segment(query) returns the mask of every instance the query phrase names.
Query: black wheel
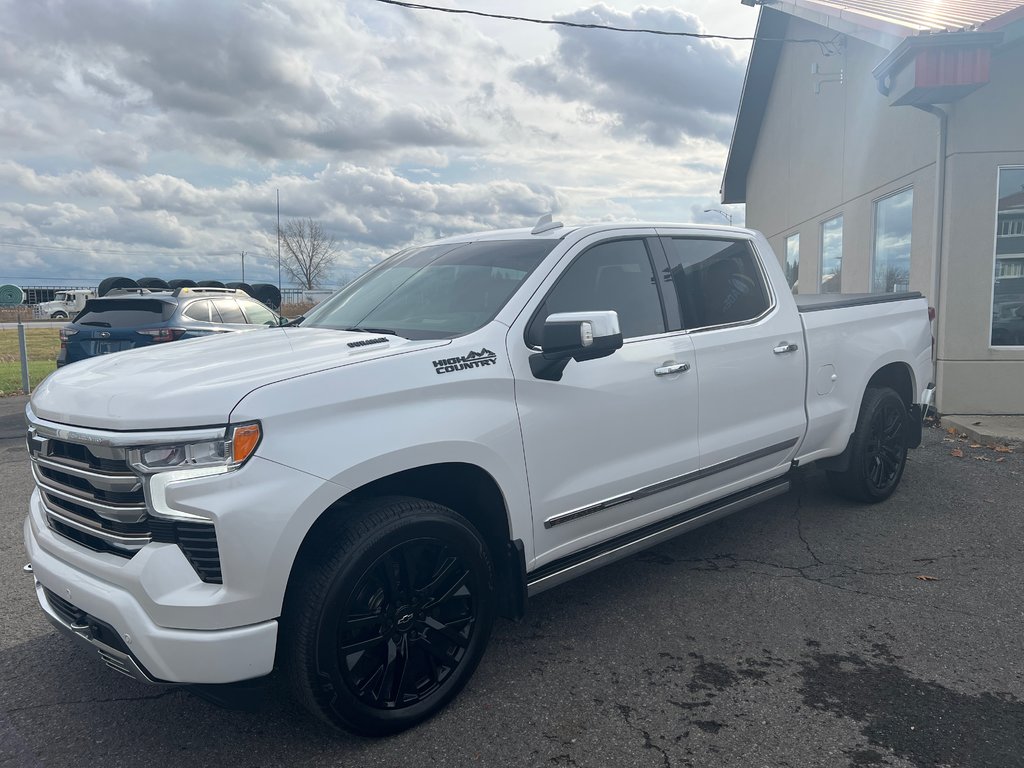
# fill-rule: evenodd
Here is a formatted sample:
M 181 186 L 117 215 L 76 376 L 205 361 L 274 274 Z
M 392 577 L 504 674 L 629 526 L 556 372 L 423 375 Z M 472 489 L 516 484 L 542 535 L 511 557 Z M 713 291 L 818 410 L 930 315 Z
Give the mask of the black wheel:
M 896 392 L 888 388 L 869 388 L 865 393 L 855 430 L 851 439 L 851 450 L 849 468 L 842 472 L 829 471 L 828 476 L 833 489 L 849 498 L 870 503 L 882 502 L 893 493 L 900 482 L 906 462 L 909 412 L 906 405 Z
M 295 696 L 313 713 L 332 725 L 367 735 L 384 735 L 404 730 L 434 715 L 454 698 L 472 675 L 485 650 L 493 621 L 493 570 L 486 545 L 472 524 L 448 508 L 422 500 L 392 497 L 349 508 L 318 535 L 315 551 L 303 553 L 308 560 L 290 585 L 282 618 L 280 659 Z
M 68 319 L 68 314 L 62 311 L 58 311 L 51 314 L 51 319 Z

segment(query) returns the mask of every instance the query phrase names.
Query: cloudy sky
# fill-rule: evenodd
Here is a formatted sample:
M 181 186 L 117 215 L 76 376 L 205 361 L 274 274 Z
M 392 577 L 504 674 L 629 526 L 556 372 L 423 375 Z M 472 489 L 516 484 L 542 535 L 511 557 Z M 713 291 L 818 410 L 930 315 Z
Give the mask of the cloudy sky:
M 276 281 L 275 197 L 279 189 L 282 220 L 305 216 L 319 220 L 341 245 L 337 281 L 408 244 L 462 232 L 532 224 L 545 211 L 568 223 L 603 220 L 723 221 L 703 209 L 718 206 L 717 195 L 750 44 L 551 27 L 400 8 L 369 0 L 302 0 L 218 2 L 211 0 L 0 0 L 0 283 L 90 285 L 109 275 L 239 279 L 243 250 L 247 281 Z M 598 24 L 744 36 L 752 34 L 757 12 L 735 0 L 678 0 L 660 5 L 640 5 L 624 0 L 434 0 L 434 5 Z M 741 223 L 742 208 L 727 209 Z

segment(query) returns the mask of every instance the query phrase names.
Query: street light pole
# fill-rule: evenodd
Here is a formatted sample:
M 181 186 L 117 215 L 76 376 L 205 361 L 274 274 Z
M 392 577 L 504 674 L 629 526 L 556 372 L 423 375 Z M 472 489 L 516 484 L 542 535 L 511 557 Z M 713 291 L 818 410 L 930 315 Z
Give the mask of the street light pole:
M 244 260 L 246 255 L 246 251 L 240 251 L 241 259 L 241 282 L 245 283 L 244 268 Z
M 731 227 L 732 222 L 733 218 L 732 215 L 720 209 L 704 209 L 704 213 L 716 213 L 723 216 Z

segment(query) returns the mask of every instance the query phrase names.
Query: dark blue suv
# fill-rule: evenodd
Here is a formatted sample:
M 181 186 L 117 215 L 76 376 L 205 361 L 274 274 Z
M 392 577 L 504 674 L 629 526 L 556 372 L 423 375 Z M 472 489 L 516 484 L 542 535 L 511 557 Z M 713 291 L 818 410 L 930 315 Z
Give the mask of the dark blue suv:
M 279 326 L 286 321 L 264 305 L 240 290 L 193 287 L 166 291 L 139 289 L 117 289 L 100 298 L 88 300 L 80 313 L 60 331 L 61 345 L 57 360 L 58 366 L 100 355 L 156 344 L 234 331 L 249 330 L 262 326 Z

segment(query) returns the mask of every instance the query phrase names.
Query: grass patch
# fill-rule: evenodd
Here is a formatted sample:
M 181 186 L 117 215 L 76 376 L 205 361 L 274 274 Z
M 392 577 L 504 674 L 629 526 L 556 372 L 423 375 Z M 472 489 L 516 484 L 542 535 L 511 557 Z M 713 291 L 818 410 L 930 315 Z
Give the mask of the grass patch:
M 26 334 L 30 384 L 34 388 L 46 376 L 56 369 L 56 358 L 60 347 L 59 328 L 30 328 L 26 327 Z M 0 396 L 22 393 L 22 382 L 18 336 L 17 329 L 0 329 Z

